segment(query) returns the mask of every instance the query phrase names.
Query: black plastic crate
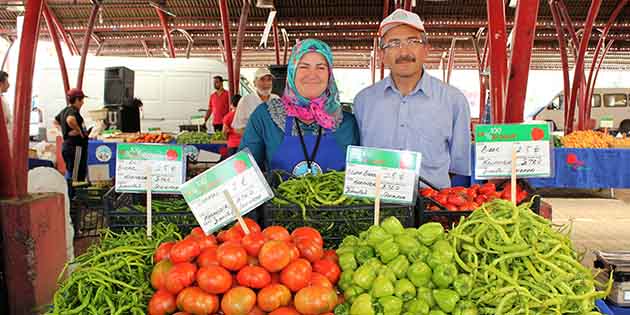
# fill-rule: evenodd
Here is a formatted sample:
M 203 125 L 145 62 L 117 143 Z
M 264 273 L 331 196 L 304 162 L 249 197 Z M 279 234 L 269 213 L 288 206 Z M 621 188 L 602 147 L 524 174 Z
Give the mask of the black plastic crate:
M 320 231 L 324 237 L 325 247 L 332 248 L 338 245 L 346 235 L 357 235 L 361 232 L 367 230 L 374 222 L 374 204 L 313 208 L 306 208 L 306 218 L 305 220 L 301 209 L 297 205 L 279 206 L 269 202 L 262 205 L 262 215 L 261 222 L 263 227 L 274 225 L 282 225 L 290 231 L 298 227 L 305 226 L 310 226 Z M 380 215 L 381 219 L 391 216 L 397 217 L 405 227 L 412 227 L 416 224 L 415 210 L 413 206 L 396 205 L 388 204 L 381 204 Z
M 74 238 L 77 239 L 88 237 L 95 237 L 99 236 L 99 231 L 107 227 L 105 212 L 106 206 L 104 202 L 104 197 L 107 193 L 110 187 L 84 186 L 82 187 L 75 187 L 75 195 L 70 206 L 70 213 L 74 230 Z
M 109 228 L 114 231 L 127 230 L 146 227 L 146 194 L 118 193 L 112 189 L 106 195 L 105 200 L 107 207 L 106 215 Z M 180 232 L 187 233 L 198 224 L 192 212 L 181 195 L 159 194 L 152 195 L 152 223 L 155 224 L 162 222 L 167 223 L 172 223 L 178 226 Z
M 419 196 L 417 204 L 416 203 L 419 221 L 419 225 L 429 222 L 441 222 L 445 229 L 449 229 L 460 222 L 461 219 L 470 215 L 474 211 L 450 211 L 445 208 L 434 200 L 430 198 Z M 541 200 L 540 196 L 534 196 L 528 198 L 525 202 L 532 202 L 531 209 L 534 213 L 539 214 L 540 212 L 540 204 Z M 430 210 L 431 205 L 439 208 L 439 210 Z

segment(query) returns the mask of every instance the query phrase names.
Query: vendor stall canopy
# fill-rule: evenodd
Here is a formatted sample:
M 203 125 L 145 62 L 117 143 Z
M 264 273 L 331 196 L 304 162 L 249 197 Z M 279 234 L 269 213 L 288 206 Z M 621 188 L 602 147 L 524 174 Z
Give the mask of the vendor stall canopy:
M 162 25 L 154 7 L 158 5 L 175 16 L 168 16 L 171 29 L 185 30 L 172 32 L 177 57 L 185 58 L 188 44 L 186 32 L 195 40 L 189 56 L 222 59 L 223 35 L 218 0 L 165 0 L 152 2 L 147 0 L 103 0 L 90 45 L 90 53 L 96 53 L 99 46 L 98 54 L 110 56 L 137 56 L 168 57 Z M 334 48 L 336 67 L 368 68 L 378 25 L 383 16 L 384 0 L 275 0 L 278 27 L 287 31 L 290 49 L 297 39 L 318 38 L 328 43 Z M 476 35 L 479 29 L 487 24 L 486 0 L 416 0 L 413 10 L 424 19 L 432 49 L 428 62 L 430 68 L 438 68 L 443 53 L 449 52 L 453 38 L 467 39 Z M 256 67 L 275 63 L 273 31 L 269 39 L 267 48 L 258 48 L 270 9 L 263 6 L 274 1 L 252 1 L 244 42 L 243 67 Z M 560 69 L 560 60 L 555 27 L 548 1 L 541 1 L 532 65 L 533 69 Z M 51 12 L 79 46 L 80 52 L 92 7 L 92 0 L 48 0 Z M 630 6 L 625 6 L 608 37 L 615 41 L 604 63 L 604 69 L 630 69 Z M 0 34 L 9 40 L 16 37 L 16 17 L 22 13 L 23 0 L 2 0 L 0 4 Z M 458 40 L 455 45 L 456 67 L 474 69 L 477 65 L 472 40 Z M 564 0 L 577 31 L 583 26 L 592 0 Z M 590 44 L 590 51 L 593 51 L 601 33 L 595 29 L 602 29 L 619 0 L 603 0 Z M 243 0 L 228 0 L 233 50 Z M 506 6 L 508 29 L 513 25 L 515 8 Z M 42 18 L 40 39 L 48 39 L 49 34 Z M 389 2 L 389 12 L 396 8 L 395 0 Z M 280 50 L 284 51 L 284 42 L 280 31 Z

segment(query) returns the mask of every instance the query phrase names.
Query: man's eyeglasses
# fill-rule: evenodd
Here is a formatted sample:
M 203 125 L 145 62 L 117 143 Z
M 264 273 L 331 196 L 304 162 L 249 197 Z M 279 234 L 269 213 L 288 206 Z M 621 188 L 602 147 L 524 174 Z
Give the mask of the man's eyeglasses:
M 401 40 L 392 40 L 386 43 L 383 43 L 381 46 L 382 49 L 392 49 L 390 48 L 398 49 L 403 47 L 416 48 L 426 44 L 426 40 L 421 38 L 411 38 L 403 41 Z

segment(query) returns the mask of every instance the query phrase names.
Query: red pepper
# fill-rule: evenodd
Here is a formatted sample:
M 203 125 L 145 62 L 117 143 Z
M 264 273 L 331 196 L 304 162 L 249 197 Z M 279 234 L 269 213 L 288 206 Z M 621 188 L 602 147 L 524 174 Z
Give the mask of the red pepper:
M 445 194 L 441 193 L 437 195 L 434 198 L 435 201 L 442 205 L 444 205 L 448 202 L 447 201 L 448 196 Z
M 478 192 L 481 194 L 488 195 L 494 192 L 496 192 L 496 185 L 492 183 L 487 183 L 483 185 L 482 185 Z
M 453 194 L 449 195 L 447 200 L 448 202 L 449 203 L 459 207 L 463 205 L 466 201 L 462 196 L 456 194 Z

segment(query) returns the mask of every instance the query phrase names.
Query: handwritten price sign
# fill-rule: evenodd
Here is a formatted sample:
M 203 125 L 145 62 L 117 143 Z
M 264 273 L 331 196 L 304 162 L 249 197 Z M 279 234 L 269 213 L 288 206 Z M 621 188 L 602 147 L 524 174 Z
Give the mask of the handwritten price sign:
M 186 169 L 182 146 L 176 145 L 146 144 L 137 144 L 119 143 L 117 146 L 116 177 L 116 183 L 115 188 L 117 192 L 145 192 L 147 185 L 147 174 L 150 169 L 152 180 L 152 192 L 157 193 L 179 193 L 179 187 L 184 182 Z
M 552 145 L 550 128 L 549 124 L 507 124 L 505 125 L 477 125 L 475 129 L 476 152 L 475 175 L 476 179 L 485 179 L 510 177 L 512 166 L 512 149 L 516 149 L 516 173 L 518 177 L 552 177 Z

